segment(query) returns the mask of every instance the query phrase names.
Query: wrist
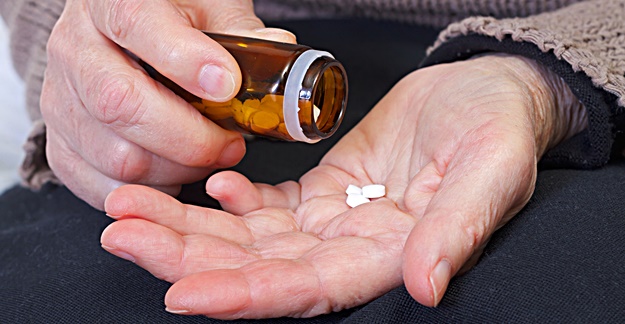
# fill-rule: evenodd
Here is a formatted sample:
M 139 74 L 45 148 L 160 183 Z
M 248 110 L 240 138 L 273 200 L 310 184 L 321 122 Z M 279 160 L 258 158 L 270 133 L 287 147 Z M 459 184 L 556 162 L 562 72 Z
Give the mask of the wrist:
M 489 64 L 498 67 L 513 77 L 529 97 L 528 117 L 531 122 L 535 140 L 536 159 L 540 159 L 546 151 L 585 129 L 587 125 L 586 110 L 564 81 L 555 73 L 536 61 L 522 56 L 499 53 L 486 54 Z

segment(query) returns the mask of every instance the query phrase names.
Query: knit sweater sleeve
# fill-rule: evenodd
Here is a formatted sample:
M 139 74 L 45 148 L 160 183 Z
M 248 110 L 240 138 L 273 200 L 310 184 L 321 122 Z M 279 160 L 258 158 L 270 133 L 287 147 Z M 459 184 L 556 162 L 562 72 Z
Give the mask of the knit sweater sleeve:
M 50 181 L 57 181 L 50 169 L 45 158 L 45 128 L 39 108 L 39 101 L 47 59 L 46 52 L 46 45 L 51 31 L 64 7 L 65 0 L 48 0 L 44 1 L 24 0 L 0 0 L 0 13 L 10 32 L 10 42 L 11 54 L 15 69 L 25 83 L 26 89 L 26 107 L 33 124 L 31 132 L 24 146 L 26 155 L 20 171 L 24 184 L 32 188 L 38 188 L 44 183 Z
M 495 51 L 521 55 L 537 60 L 559 75 L 568 85 L 587 110 L 588 126 L 586 130 L 547 153 L 542 162 L 546 166 L 560 166 L 584 168 L 598 167 L 606 163 L 610 158 L 616 134 L 623 132 L 625 117 L 625 0 L 597 0 L 579 3 L 551 12 L 523 18 L 496 19 L 491 17 L 473 17 L 449 25 L 439 36 L 422 65 L 426 66 L 464 59 L 476 54 Z

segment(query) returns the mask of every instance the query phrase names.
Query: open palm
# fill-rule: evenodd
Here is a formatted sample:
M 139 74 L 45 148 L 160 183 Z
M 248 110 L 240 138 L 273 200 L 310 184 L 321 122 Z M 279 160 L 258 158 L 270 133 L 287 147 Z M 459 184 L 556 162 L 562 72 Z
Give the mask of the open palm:
M 378 105 L 311 170 L 300 179 L 273 186 L 251 183 L 242 175 L 230 171 L 214 174 L 206 184 L 207 192 L 221 203 L 223 211 L 182 204 L 169 196 L 147 187 L 126 185 L 111 193 L 105 203 L 106 213 L 119 220 L 107 228 L 102 236 L 102 244 L 110 253 L 132 260 L 158 277 L 173 283 L 165 299 L 169 311 L 182 314 L 204 314 L 215 318 L 307 317 L 361 305 L 404 283 L 413 297 L 423 305 L 434 306 L 440 301 L 451 277 L 464 267 L 473 264 L 491 234 L 523 207 L 533 192 L 536 175 L 536 162 L 549 147 L 580 130 L 585 125 L 582 107 L 567 98 L 565 87 L 533 63 L 517 57 L 492 55 L 466 61 L 419 70 L 400 81 Z M 386 196 L 355 208 L 347 207 L 345 189 L 350 184 L 361 186 L 373 183 L 384 184 L 388 190 Z

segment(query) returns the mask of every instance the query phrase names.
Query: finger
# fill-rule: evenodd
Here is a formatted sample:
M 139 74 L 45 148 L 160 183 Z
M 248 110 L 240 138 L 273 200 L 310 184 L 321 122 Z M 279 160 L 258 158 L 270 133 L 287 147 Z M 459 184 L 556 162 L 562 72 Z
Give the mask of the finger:
M 47 129 L 47 135 L 46 154 L 49 165 L 61 182 L 77 196 L 95 208 L 100 210 L 104 210 L 104 201 L 108 194 L 117 188 L 126 184 L 126 183 L 113 179 L 101 173 L 88 163 L 78 154 L 72 150 L 61 140 L 51 140 L 51 138 L 60 138 L 53 129 Z M 176 196 L 180 193 L 181 185 L 172 185 L 170 186 L 153 186 L 153 190 L 157 190 L 168 195 Z
M 195 274 L 180 280 L 171 287 L 164 300 L 168 311 L 179 314 L 202 314 L 220 319 L 278 317 L 284 316 L 295 317 L 310 317 L 359 305 L 375 298 L 401 284 L 400 258 L 401 250 L 390 249 L 374 240 L 354 237 L 345 237 L 324 242 L 298 260 L 279 259 L 260 260 L 238 269 L 209 271 Z
M 152 66 L 162 74 L 192 93 L 203 98 L 220 102 L 228 100 L 234 96 L 241 84 L 241 75 L 236 62 L 228 52 L 193 26 L 170 1 L 162 0 L 146 1 L 108 1 L 90 1 L 88 9 L 95 25 L 100 32 L 117 44 L 129 50 Z M 222 1 L 220 7 L 227 3 Z
M 296 43 L 296 38 L 294 34 L 288 31 L 277 28 L 266 28 L 264 24 L 255 14 L 252 0 L 237 0 L 225 2 L 221 0 L 209 0 L 207 5 L 200 8 L 194 7 L 192 8 L 182 7 L 194 21 L 193 24 L 196 28 L 213 32 L 264 39 L 280 42 L 291 43 Z M 219 10 L 215 10 L 215 6 L 219 6 Z
M 350 211 L 350 207 L 345 203 L 346 195 L 342 194 L 326 195 L 309 199 L 299 205 L 294 216 L 302 231 L 312 233 L 321 237 L 326 238 L 334 237 L 332 231 L 325 231 L 327 227 L 332 226 L 331 224 L 340 224 L 339 219 L 343 219 L 346 212 Z
M 344 194 L 347 187 L 350 184 L 361 186 L 363 185 L 359 179 L 346 172 L 334 166 L 322 164 L 303 175 L 299 182 L 302 187 L 301 201 L 306 201 L 312 198 L 335 195 Z M 349 154 L 344 157 L 349 158 L 353 156 L 353 154 Z
M 316 246 L 322 243 L 323 241 L 313 234 L 299 231 L 293 231 L 289 232 L 284 232 L 261 238 L 254 242 L 248 249 L 251 250 L 262 259 L 296 259 L 300 258 Z
M 259 257 L 236 243 L 207 235 L 182 235 L 166 227 L 141 219 L 124 219 L 108 226 L 103 232 L 101 238 L 101 244 L 104 249 L 117 256 L 135 263 L 159 278 L 171 282 L 175 282 L 184 277 L 194 273 L 215 269 L 223 269 L 236 268 L 253 261 L 258 260 Z
M 51 64 L 46 71 L 45 80 L 42 87 L 41 104 L 41 112 L 51 136 L 49 142 L 62 141 L 68 149 L 77 154 L 89 164 L 105 176 L 123 183 L 139 183 L 164 188 L 170 186 L 178 187 L 182 183 L 188 183 L 202 179 L 207 176 L 211 169 L 190 167 L 179 164 L 154 154 L 135 144 L 124 139 L 94 119 L 84 108 L 83 104 L 73 90 L 67 88 L 67 84 L 62 77 L 63 73 L 58 70 L 58 64 Z M 171 194 L 169 189 L 164 190 Z
M 300 232 L 295 232 L 280 234 L 268 239 L 262 240 L 243 246 L 235 242 L 208 235 L 182 235 L 166 227 L 141 219 L 131 219 L 122 220 L 109 225 L 103 232 L 101 238 L 102 247 L 109 252 L 119 257 L 133 262 L 140 266 L 159 278 L 171 282 L 175 282 L 194 273 L 218 269 L 235 269 L 263 258 L 278 258 L 283 259 L 298 258 L 320 242 L 316 237 Z
M 431 161 L 424 166 L 419 171 L 409 182 L 407 188 L 397 202 L 399 208 L 414 216 L 416 219 L 420 219 L 423 215 L 428 205 L 438 190 L 443 177 L 441 173 L 442 166 L 435 161 Z
M 496 134 L 486 141 L 467 146 L 458 153 L 444 172 L 443 180 L 439 189 L 428 206 L 423 217 L 416 225 L 410 234 L 406 243 L 404 261 L 404 281 L 409 292 L 417 301 L 427 306 L 436 306 L 440 301 L 452 276 L 485 244 L 491 235 L 510 215 L 514 215 L 528 200 L 533 187 L 534 161 L 532 147 L 517 137 L 504 134 Z M 515 148 L 504 151 L 505 147 Z
M 343 201 L 343 205 L 348 208 L 341 214 L 335 214 L 335 217 L 325 220 L 325 223 L 320 222 L 315 228 L 320 230 L 319 237 L 325 239 L 346 236 L 353 236 L 373 238 L 385 242 L 392 238 L 392 242 L 402 244 L 398 249 L 403 249 L 403 245 L 410 232 L 415 225 L 416 221 L 415 217 L 397 209 L 394 202 L 385 198 L 381 198 L 374 201 L 352 208 L 347 207 Z M 332 206 L 335 210 L 339 206 Z
M 340 227 L 342 216 L 337 216 L 351 209 L 345 202 L 346 196 L 343 188 L 339 194 L 335 192 L 343 186 L 332 186 L 326 173 L 315 170 L 302 178 L 302 184 L 307 188 L 306 196 L 314 196 L 303 202 L 300 202 L 301 189 L 297 183 L 290 181 L 273 186 L 262 184 L 253 184 L 241 174 L 231 171 L 223 171 L 212 176 L 208 180 L 206 186 L 207 193 L 219 201 L 223 209 L 236 215 L 246 215 L 245 219 L 263 214 L 263 212 L 254 212 L 266 208 L 274 208 L 290 210 L 294 211 L 293 217 L 302 231 L 320 234 L 327 228 Z M 328 238 L 336 234 L 332 231 L 325 231 Z M 334 225 L 330 226 L 330 221 Z
M 190 235 L 195 234 L 212 235 L 229 239 L 239 244 L 252 244 L 253 238 L 245 222 L 240 218 L 222 211 L 185 205 L 174 198 L 148 187 L 133 185 L 128 185 L 119 188 L 108 195 L 105 202 L 105 210 L 110 217 L 119 220 L 129 218 L 142 218 L 171 229 L 180 235 Z
M 254 184 L 248 180 L 245 176 L 233 171 L 224 171 L 215 174 L 210 177 L 206 184 L 206 190 L 209 195 L 218 201 L 224 210 L 236 215 L 244 215 L 256 210 L 266 207 L 281 208 L 295 210 L 299 203 L 300 188 L 298 184 L 292 181 L 283 183 L 276 186 L 272 186 L 264 184 Z
M 143 71 L 131 67 L 133 62 L 107 40 L 95 37 L 88 37 L 82 40 L 84 53 L 71 54 L 73 60 L 68 61 L 69 78 L 81 101 L 95 119 L 104 124 L 121 137 L 140 146 L 157 155 L 179 164 L 192 167 L 231 166 L 237 163 L 245 152 L 245 145 L 241 135 L 233 131 L 227 131 L 205 118 L 196 110 L 166 88 L 150 78 Z
M 265 209 L 241 218 L 223 211 L 182 204 L 173 198 L 147 187 L 130 185 L 117 189 L 108 196 L 105 202 L 105 209 L 108 215 L 114 219 L 141 218 L 172 229 L 181 235 L 189 235 L 196 234 L 209 235 L 221 238 L 240 244 L 250 244 L 256 240 L 279 233 L 290 232 L 299 228 L 292 217 L 292 213 L 279 209 Z
M 44 108 L 47 128 L 61 130 L 53 134 L 60 136 L 67 145 L 90 165 L 107 177 L 126 183 L 134 183 L 157 186 L 170 186 L 197 181 L 206 177 L 213 170 L 209 168 L 190 167 L 179 164 L 152 153 L 139 146 L 120 137 L 114 132 L 95 120 L 81 105 L 72 109 L 72 114 L 71 118 L 64 117 L 63 111 L 49 112 Z M 72 100 L 68 98 L 67 91 L 57 91 L 55 97 L 46 95 L 47 106 L 56 106 L 56 110 L 67 109 L 67 104 L 72 105 Z M 53 91 L 46 87 L 44 92 Z M 57 141 L 62 139 L 51 139 L 51 141 Z
M 114 179 L 127 183 L 141 184 L 151 186 L 176 186 L 202 180 L 212 172 L 214 168 L 204 167 L 190 167 L 168 160 L 118 136 L 114 132 L 102 127 L 100 123 L 95 123 L 90 130 L 93 137 L 81 137 L 75 149 L 80 151 L 81 157 L 105 175 Z
M 116 188 L 124 184 L 124 183 L 110 178 L 104 175 L 87 163 L 77 154 L 70 149 L 60 141 L 52 140 L 58 136 L 53 129 L 47 129 L 47 133 L 46 154 L 49 165 L 61 182 L 77 196 L 92 206 L 103 211 L 105 197 Z

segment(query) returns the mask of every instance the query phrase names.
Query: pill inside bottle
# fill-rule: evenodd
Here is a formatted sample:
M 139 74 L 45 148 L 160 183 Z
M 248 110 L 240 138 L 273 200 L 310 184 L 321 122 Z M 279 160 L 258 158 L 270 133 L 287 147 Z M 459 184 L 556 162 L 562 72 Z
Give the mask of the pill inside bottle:
M 188 92 L 144 62 L 141 63 L 150 76 L 166 86 L 188 102 L 205 116 L 224 128 L 238 131 L 242 133 L 257 135 L 281 140 L 314 143 L 331 136 L 341 124 L 347 103 L 348 85 L 345 69 L 330 53 L 313 49 L 307 46 L 204 32 L 206 35 L 220 44 L 235 58 L 241 70 L 242 76 L 242 86 L 232 101 L 219 103 L 200 98 Z

